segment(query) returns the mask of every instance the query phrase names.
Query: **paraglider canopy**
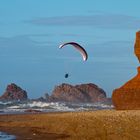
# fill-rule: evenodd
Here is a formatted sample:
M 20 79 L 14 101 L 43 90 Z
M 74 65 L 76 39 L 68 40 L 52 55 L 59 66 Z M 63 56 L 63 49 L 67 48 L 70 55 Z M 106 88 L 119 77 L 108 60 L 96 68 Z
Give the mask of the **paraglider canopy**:
M 59 46 L 60 49 L 64 47 L 64 46 L 71 45 L 77 49 L 81 54 L 83 58 L 83 61 L 86 61 L 88 59 L 88 55 L 86 51 L 82 46 L 75 42 L 68 42 L 66 43 L 65 43 Z

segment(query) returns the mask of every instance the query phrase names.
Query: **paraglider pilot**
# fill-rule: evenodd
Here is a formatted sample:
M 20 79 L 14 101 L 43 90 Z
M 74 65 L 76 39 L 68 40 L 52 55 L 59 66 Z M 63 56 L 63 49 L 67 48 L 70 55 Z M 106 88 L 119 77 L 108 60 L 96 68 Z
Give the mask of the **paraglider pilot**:
M 68 78 L 69 74 L 67 72 L 65 75 L 65 78 Z

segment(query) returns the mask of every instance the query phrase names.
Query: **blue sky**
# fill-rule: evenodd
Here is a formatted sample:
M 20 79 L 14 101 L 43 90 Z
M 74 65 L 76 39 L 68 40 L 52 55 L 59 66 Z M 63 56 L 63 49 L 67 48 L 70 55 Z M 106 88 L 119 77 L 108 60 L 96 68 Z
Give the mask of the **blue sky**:
M 8 84 L 13 82 L 20 86 L 27 91 L 30 98 L 36 98 L 41 96 L 47 92 L 51 94 L 52 90 L 55 86 L 65 82 L 72 84 L 77 84 L 93 82 L 105 90 L 108 96 L 111 96 L 113 89 L 117 88 L 133 77 L 137 73 L 136 69 L 139 64 L 133 52 L 134 50 L 135 34 L 140 28 L 140 8 L 139 10 L 140 0 L 131 1 L 133 0 L 119 0 L 115 1 L 111 0 L 58 0 L 0 0 L 0 66 L 1 64 L 0 73 L 0 94 L 2 94 Z M 87 51 L 89 55 L 89 58 L 87 62 L 83 62 L 81 55 L 70 46 L 62 50 L 57 49 L 60 44 L 68 41 L 75 41 L 82 45 Z M 71 76 L 65 80 L 64 76 L 68 72 Z

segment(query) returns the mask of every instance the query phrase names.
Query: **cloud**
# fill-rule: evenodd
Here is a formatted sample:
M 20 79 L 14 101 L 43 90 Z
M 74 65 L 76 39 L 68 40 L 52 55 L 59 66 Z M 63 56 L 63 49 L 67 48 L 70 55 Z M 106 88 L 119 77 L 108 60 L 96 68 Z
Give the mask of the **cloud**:
M 64 60 L 76 61 L 81 62 L 81 58 L 79 54 L 75 51 L 73 49 L 69 50 L 59 51 L 55 42 L 44 42 L 43 43 L 31 40 L 33 39 L 30 37 L 35 35 L 31 34 L 29 35 L 24 35 L 6 38 L 7 37 L 0 37 L 0 61 L 9 61 L 9 62 L 13 60 L 16 61 L 21 62 L 26 61 L 24 62 L 39 63 L 45 63 L 43 62 L 47 60 L 50 61 L 55 60 L 59 61 Z M 96 44 L 88 44 L 86 45 L 86 49 L 89 55 L 89 57 L 88 62 L 92 61 L 97 62 L 102 62 L 107 63 L 111 61 L 112 62 L 116 62 L 116 61 L 120 62 L 133 61 L 137 61 L 136 57 L 134 56 L 133 51 L 134 47 L 133 46 L 133 42 L 129 41 L 125 40 L 127 41 L 117 40 L 119 41 L 107 41 L 102 43 Z M 39 36 L 36 33 L 35 36 Z
M 140 18 L 126 15 L 108 14 L 95 14 L 97 15 L 83 16 L 68 16 L 54 17 L 50 17 L 38 18 L 26 21 L 26 23 L 31 23 L 36 25 L 53 26 L 94 26 L 100 28 L 107 28 L 124 29 L 135 29 L 140 28 Z
M 114 40 L 116 41 L 113 40 L 111 41 L 107 41 L 95 44 L 92 45 L 95 45 L 105 47 L 118 47 L 116 48 L 121 47 L 122 48 L 123 47 L 127 47 L 131 45 L 132 47 L 134 42 L 133 41 L 125 40 Z
M 49 45 L 48 46 L 46 42 L 38 42 L 31 39 L 30 36 L 26 35 L 20 35 L 22 36 L 6 37 L 0 37 L 0 61 L 6 61 L 17 60 L 15 61 L 22 60 L 31 60 L 44 59 L 44 56 L 48 56 L 52 55 L 55 48 L 49 43 Z
M 127 41 L 117 40 L 119 41 L 107 41 L 102 43 L 96 44 L 90 44 L 86 46 L 90 46 L 87 49 L 89 56 L 90 60 L 92 61 L 111 62 L 109 61 L 114 62 L 116 62 L 114 63 L 119 62 L 119 63 L 122 62 L 130 62 L 135 63 L 137 62 L 137 58 L 135 56 L 133 52 L 134 52 L 134 43 L 130 41 L 125 40 Z

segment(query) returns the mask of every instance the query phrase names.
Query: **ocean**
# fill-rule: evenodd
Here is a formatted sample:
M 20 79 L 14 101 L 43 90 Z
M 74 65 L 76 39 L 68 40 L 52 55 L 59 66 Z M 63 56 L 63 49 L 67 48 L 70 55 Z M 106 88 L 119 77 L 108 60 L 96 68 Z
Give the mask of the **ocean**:
M 14 135 L 10 135 L 6 133 L 2 132 L 0 132 L 0 140 L 16 140 L 16 137 Z
M 34 113 L 38 113 L 43 112 L 41 113 L 54 112 L 68 112 L 85 111 L 91 111 L 107 109 L 112 109 L 114 108 L 112 104 L 108 102 L 104 103 L 99 103 L 101 102 L 95 103 L 77 103 L 59 102 L 52 102 L 38 101 L 28 100 L 26 101 L 10 101 L 4 102 L 0 101 L 0 114 L 17 114 Z M 16 138 L 15 136 L 11 135 L 8 134 L 4 132 L 0 132 L 0 140 L 15 140 Z
M 99 103 L 101 102 L 95 103 L 78 103 L 60 102 L 53 102 L 37 101 L 30 100 L 26 101 L 16 101 L 0 102 L 0 114 L 13 114 L 26 113 L 32 110 L 34 110 L 40 112 L 67 112 L 84 111 L 90 111 L 106 109 L 112 109 L 113 107 L 114 106 L 110 103 Z

